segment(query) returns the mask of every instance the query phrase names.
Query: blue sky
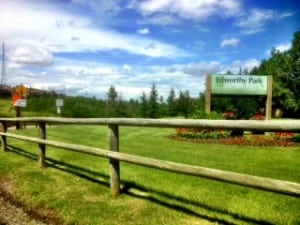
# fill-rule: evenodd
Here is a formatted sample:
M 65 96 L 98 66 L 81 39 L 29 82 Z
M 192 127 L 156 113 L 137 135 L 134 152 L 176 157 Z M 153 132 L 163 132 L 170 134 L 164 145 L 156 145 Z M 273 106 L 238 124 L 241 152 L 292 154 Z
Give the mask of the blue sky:
M 0 0 L 0 41 L 5 43 L 6 55 L 6 84 L 15 86 L 21 84 L 31 87 L 57 91 L 70 95 L 93 96 L 104 99 L 109 88 L 112 84 L 123 99 L 139 98 L 144 91 L 147 95 L 154 82 L 159 93 L 166 99 L 172 86 L 176 92 L 188 90 L 193 98 L 204 91 L 206 75 L 210 73 L 224 73 L 229 70 L 237 74 L 240 68 L 249 70 L 259 65 L 262 59 L 268 58 L 272 47 L 284 52 L 290 48 L 294 32 L 300 29 L 300 3 L 296 0 L 166 0 L 30 0 Z

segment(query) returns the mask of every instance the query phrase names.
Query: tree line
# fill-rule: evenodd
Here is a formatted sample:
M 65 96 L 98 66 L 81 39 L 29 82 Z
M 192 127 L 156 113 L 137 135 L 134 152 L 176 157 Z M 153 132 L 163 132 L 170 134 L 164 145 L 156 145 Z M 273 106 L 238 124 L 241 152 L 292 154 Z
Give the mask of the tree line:
M 186 118 L 190 117 L 195 111 L 204 109 L 204 95 L 199 93 L 199 97 L 194 98 L 190 97 L 188 90 L 176 93 L 172 87 L 166 102 L 164 101 L 162 96 L 159 95 L 155 84 L 153 84 L 150 92 L 148 95 L 143 92 L 141 97 L 137 99 L 124 100 L 118 93 L 114 86 L 110 86 L 106 94 L 106 99 L 101 99 L 78 96 L 76 97 L 57 95 L 59 94 L 53 95 L 29 96 L 27 100 L 27 107 L 23 110 L 25 114 L 30 115 L 37 114 L 43 116 L 52 116 L 56 115 L 55 99 L 60 98 L 64 99 L 64 105 L 61 109 L 61 116 L 68 117 L 78 117 L 82 118 L 95 117 L 124 117 L 133 118 L 137 117 L 144 118 L 150 118 L 173 117 L 182 116 Z

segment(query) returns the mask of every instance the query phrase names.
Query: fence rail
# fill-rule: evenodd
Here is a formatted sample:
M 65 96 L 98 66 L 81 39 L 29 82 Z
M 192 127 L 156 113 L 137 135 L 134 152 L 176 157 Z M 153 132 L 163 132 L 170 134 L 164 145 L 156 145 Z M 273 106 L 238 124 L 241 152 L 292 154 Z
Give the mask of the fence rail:
M 85 119 L 63 118 L 33 117 L 35 118 L 0 118 L 2 126 L 1 137 L 1 147 L 5 152 L 7 149 L 7 138 L 14 138 L 25 141 L 33 142 L 39 144 L 40 152 L 38 161 L 41 167 L 45 166 L 46 152 L 46 146 L 51 146 L 95 156 L 109 158 L 110 174 L 110 181 L 111 191 L 113 195 L 120 195 L 120 167 L 119 162 L 122 161 L 138 165 L 185 174 L 211 179 L 224 182 L 230 183 L 292 196 L 300 197 L 300 184 L 291 182 L 273 179 L 238 173 L 191 165 L 143 157 L 119 152 L 119 126 L 138 126 L 161 127 L 192 127 L 218 129 L 245 130 L 260 131 L 285 131 L 300 132 L 300 121 L 247 121 L 237 120 L 233 121 L 215 120 L 181 120 L 151 119 L 123 119 L 111 118 L 97 119 L 93 118 Z M 46 125 L 51 123 L 101 125 L 107 125 L 110 131 L 109 150 L 92 147 L 49 140 L 46 140 Z M 40 131 L 40 138 L 30 137 L 7 132 L 7 122 L 33 122 L 38 123 Z

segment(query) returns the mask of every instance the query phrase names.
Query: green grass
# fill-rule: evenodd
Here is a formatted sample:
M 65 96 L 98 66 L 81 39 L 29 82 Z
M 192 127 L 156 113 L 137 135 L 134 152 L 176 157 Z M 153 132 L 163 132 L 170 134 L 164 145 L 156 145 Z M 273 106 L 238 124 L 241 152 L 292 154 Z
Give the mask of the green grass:
M 0 152 L 0 179 L 8 179 L 13 185 L 13 194 L 16 200 L 30 209 L 34 209 L 47 214 L 54 214 L 62 218 L 65 224 L 108 224 L 154 224 L 247 224 L 300 224 L 300 199 L 296 198 L 200 178 L 182 175 L 133 165 L 126 163 L 121 163 L 121 172 L 122 194 L 116 198 L 111 196 L 109 186 L 109 172 L 108 159 L 103 159 L 58 149 L 47 147 L 48 166 L 44 169 L 38 168 L 36 160 L 38 151 L 38 144 L 28 143 L 12 139 L 7 140 L 12 151 L 6 153 Z M 265 148 L 235 146 L 209 145 L 175 141 L 167 138 L 175 129 L 120 127 L 120 151 L 137 155 L 225 170 L 290 181 L 300 183 L 300 148 L 264 147 Z M 47 129 L 47 139 L 56 140 L 98 147 L 108 149 L 108 129 L 104 126 L 77 126 L 54 126 Z M 28 135 L 37 136 L 39 132 L 35 129 L 29 129 L 18 132 Z
M 4 97 L 0 98 L 0 109 L 1 109 L 0 113 L 0 117 L 14 117 L 16 114 L 15 110 L 12 104 L 12 100 L 9 98 L 2 98 Z

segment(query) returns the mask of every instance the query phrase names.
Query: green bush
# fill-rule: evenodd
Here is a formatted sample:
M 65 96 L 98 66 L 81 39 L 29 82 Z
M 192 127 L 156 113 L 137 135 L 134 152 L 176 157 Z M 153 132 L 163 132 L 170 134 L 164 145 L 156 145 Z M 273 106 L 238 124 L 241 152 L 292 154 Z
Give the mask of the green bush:
M 221 114 L 214 111 L 213 111 L 209 114 L 208 115 L 205 111 L 201 110 L 197 110 L 199 111 L 195 111 L 192 116 L 193 119 L 208 119 L 215 120 L 224 119 L 224 118 Z
M 300 133 L 296 134 L 295 134 L 294 138 L 293 136 L 293 141 L 297 143 L 300 143 Z

